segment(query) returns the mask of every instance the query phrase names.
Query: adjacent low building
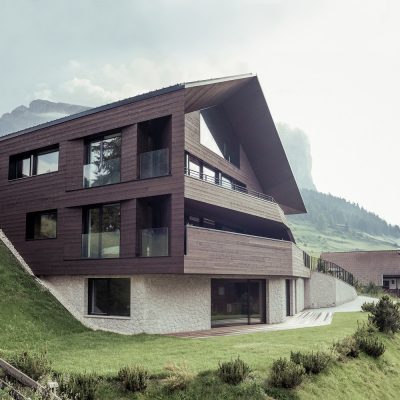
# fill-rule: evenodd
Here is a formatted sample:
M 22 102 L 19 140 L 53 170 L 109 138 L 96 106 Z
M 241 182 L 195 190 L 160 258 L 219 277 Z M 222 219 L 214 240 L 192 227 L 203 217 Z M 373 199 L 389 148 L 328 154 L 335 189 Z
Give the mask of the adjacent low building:
M 199 330 L 221 325 L 275 323 L 302 310 L 309 301 L 311 270 L 305 265 L 303 253 L 296 245 L 285 215 L 306 212 L 304 205 L 256 76 L 246 75 L 235 77 L 180 84 L 93 109 L 0 138 L 0 227 L 34 272 L 80 320 L 98 328 L 127 333 L 161 333 Z
M 325 260 L 338 264 L 348 271 L 352 273 L 361 284 L 366 285 L 371 282 L 376 285 L 391 291 L 399 292 L 400 286 L 400 250 L 384 250 L 380 251 L 363 251 L 341 252 L 328 252 L 322 253 L 321 258 Z

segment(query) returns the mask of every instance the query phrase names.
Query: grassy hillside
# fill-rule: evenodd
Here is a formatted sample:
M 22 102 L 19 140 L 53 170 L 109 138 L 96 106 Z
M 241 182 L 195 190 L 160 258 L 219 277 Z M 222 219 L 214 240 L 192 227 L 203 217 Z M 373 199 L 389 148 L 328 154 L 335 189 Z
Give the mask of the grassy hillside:
M 291 350 L 329 349 L 332 342 L 353 332 L 357 325 L 357 320 L 365 320 L 367 315 L 360 313 L 348 313 L 336 314 L 331 326 L 276 332 L 260 333 L 238 336 L 209 338 L 204 340 L 181 339 L 155 335 L 124 336 L 110 333 L 90 331 L 74 320 L 52 296 L 38 287 L 28 275 L 24 273 L 16 261 L 0 243 L 0 351 L 4 354 L 25 349 L 47 349 L 55 370 L 60 372 L 83 371 L 92 371 L 105 376 L 114 376 L 121 366 L 138 363 L 148 368 L 152 374 L 159 374 L 167 362 L 186 362 L 191 370 L 196 373 L 208 370 L 215 370 L 219 361 L 229 359 L 238 355 L 250 365 L 255 375 L 254 381 L 234 387 L 222 384 L 212 375 L 200 374 L 188 390 L 174 397 L 162 391 L 158 382 L 154 381 L 147 394 L 135 398 L 139 399 L 226 399 L 264 399 L 262 386 L 273 359 L 289 355 Z M 308 378 L 292 398 L 307 399 L 366 399 L 396 399 L 400 390 L 400 338 L 383 338 L 388 349 L 381 361 L 365 357 L 343 364 L 335 363 L 330 372 L 315 378 Z M 111 382 L 104 380 L 98 399 L 128 399 L 133 397 Z
M 358 205 L 337 197 L 312 190 L 302 189 L 301 193 L 307 209 L 307 214 L 289 216 L 288 220 L 293 230 L 294 235 L 299 245 L 307 251 L 316 254 L 326 251 L 369 250 L 395 249 L 400 247 L 400 228 L 389 224 L 378 216 L 364 209 Z

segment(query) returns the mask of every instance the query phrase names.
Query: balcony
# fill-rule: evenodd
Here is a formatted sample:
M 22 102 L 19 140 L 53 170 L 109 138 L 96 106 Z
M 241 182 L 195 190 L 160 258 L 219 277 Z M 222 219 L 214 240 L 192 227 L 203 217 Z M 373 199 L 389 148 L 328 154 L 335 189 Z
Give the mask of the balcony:
M 110 160 L 99 163 L 93 163 L 84 165 L 83 170 L 83 184 L 84 188 L 88 188 L 97 186 L 101 186 L 120 182 L 120 158 Z
M 190 171 L 185 170 L 185 197 L 197 201 L 229 209 L 263 218 L 282 223 L 287 224 L 285 216 L 282 210 L 272 197 L 234 184 L 228 184 L 213 178 Z
M 152 228 L 144 229 L 140 230 L 140 257 L 153 257 L 168 256 L 169 252 L 168 227 L 164 227 L 160 228 Z
M 184 273 L 191 274 L 233 275 L 270 276 L 285 276 L 310 277 L 310 269 L 306 268 L 303 261 L 303 253 L 293 242 L 272 239 L 261 237 L 202 228 L 186 226 L 186 252 L 184 264 Z
M 82 234 L 82 257 L 91 258 L 118 258 L 120 254 L 120 231 L 110 232 L 94 233 Z
M 170 171 L 169 162 L 169 148 L 163 148 L 163 149 L 146 152 L 140 154 L 140 179 L 145 179 L 164 176 L 169 175 Z

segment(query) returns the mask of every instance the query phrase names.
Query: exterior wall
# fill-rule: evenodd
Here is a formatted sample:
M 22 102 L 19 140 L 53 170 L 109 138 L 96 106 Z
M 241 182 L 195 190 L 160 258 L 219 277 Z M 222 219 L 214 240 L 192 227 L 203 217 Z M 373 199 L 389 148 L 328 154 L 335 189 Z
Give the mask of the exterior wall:
M 310 270 L 304 267 L 294 269 L 292 252 L 299 250 L 292 242 L 215 230 L 188 226 L 187 233 L 186 254 L 184 264 L 184 273 L 256 275 L 266 276 L 270 275 L 310 277 Z
M 298 313 L 304 310 L 305 296 L 304 279 L 300 278 L 299 278 L 295 280 L 296 290 L 296 313 Z
M 161 273 L 183 273 L 184 231 L 184 90 L 173 92 L 116 107 L 17 136 L 2 137 L 0 141 L 0 226 L 30 266 L 36 275 L 95 274 L 111 275 L 116 274 Z M 136 198 L 171 194 L 170 257 L 164 257 L 162 263 L 157 259 L 146 259 L 135 256 L 135 216 Z M 119 258 L 90 260 L 81 258 L 82 206 L 100 203 L 121 202 L 121 253 Z M 122 132 L 121 183 L 83 189 L 84 137 L 118 129 Z M 147 180 L 137 180 L 137 123 L 162 116 L 171 116 L 171 130 L 170 163 L 171 175 Z M 9 156 L 57 144 L 59 145 L 59 168 L 57 172 L 8 181 Z M 57 239 L 25 241 L 26 213 L 57 208 Z
M 344 252 L 329 252 L 320 254 L 322 259 L 335 263 L 353 274 L 355 278 L 365 285 L 371 282 L 379 286 L 383 286 L 383 276 L 400 276 L 400 250 L 389 250 L 385 251 L 366 251 Z
M 87 315 L 87 276 L 52 276 L 42 280 L 51 288 L 61 302 L 74 310 L 85 325 L 99 329 L 127 334 L 150 333 L 167 333 L 211 329 L 211 292 L 210 277 L 197 277 L 169 275 L 132 275 L 131 280 L 131 317 L 103 317 Z
M 335 306 L 354 300 L 357 296 L 355 288 L 348 284 L 329 275 L 317 272 L 312 272 L 309 282 L 309 287 L 308 292 L 305 297 L 308 304 L 309 308 L 319 308 Z
M 286 294 L 285 279 L 279 278 L 271 278 L 266 281 L 266 322 L 270 324 L 283 322 L 286 318 Z

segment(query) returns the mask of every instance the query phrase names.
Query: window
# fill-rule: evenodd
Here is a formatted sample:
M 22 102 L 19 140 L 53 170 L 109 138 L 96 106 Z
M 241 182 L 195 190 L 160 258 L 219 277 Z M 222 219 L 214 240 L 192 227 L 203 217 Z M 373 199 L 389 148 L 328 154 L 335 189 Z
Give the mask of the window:
M 86 143 L 86 162 L 84 168 L 84 181 L 83 183 L 85 188 L 89 187 L 100 186 L 120 182 L 120 169 L 121 147 L 121 132 L 99 137 Z
M 103 278 L 93 278 L 88 280 L 88 315 L 113 316 L 130 316 L 130 278 L 111 278 L 107 279 Z
M 59 151 L 58 146 L 45 149 L 42 149 L 10 157 L 9 170 L 9 178 L 10 180 L 45 174 L 58 171 L 59 159 Z
M 119 257 L 120 249 L 120 203 L 115 204 L 110 204 L 93 207 L 88 208 L 84 210 L 84 223 L 82 239 L 82 256 L 90 258 L 112 258 Z
M 51 211 L 46 211 L 31 213 L 27 213 L 26 224 L 26 239 L 30 240 L 37 239 L 51 239 L 56 238 L 57 232 L 57 210 L 49 210 Z

